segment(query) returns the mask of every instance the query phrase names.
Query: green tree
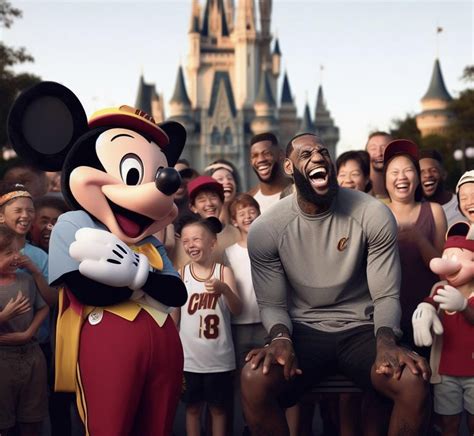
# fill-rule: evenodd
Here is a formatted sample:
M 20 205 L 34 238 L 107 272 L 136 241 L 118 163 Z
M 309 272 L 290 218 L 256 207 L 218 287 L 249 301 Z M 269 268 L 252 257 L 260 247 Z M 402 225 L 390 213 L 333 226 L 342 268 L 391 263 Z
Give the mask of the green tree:
M 39 81 L 39 77 L 26 73 L 15 73 L 13 67 L 17 65 L 33 61 L 33 57 L 23 47 L 19 48 L 8 47 L 4 43 L 0 41 L 0 147 L 6 145 L 8 141 L 6 127 L 6 122 L 10 108 L 14 100 L 20 91 Z M 0 0 L 0 27 L 9 29 L 13 24 L 14 20 L 22 17 L 22 12 L 18 9 L 13 7 L 9 1 L 5 0 Z
M 402 138 L 411 140 L 420 145 L 421 139 L 421 133 L 417 127 L 416 122 L 415 115 L 407 114 L 404 119 L 394 119 L 392 122 L 392 126 L 390 129 L 390 133 L 393 137 L 398 139 Z

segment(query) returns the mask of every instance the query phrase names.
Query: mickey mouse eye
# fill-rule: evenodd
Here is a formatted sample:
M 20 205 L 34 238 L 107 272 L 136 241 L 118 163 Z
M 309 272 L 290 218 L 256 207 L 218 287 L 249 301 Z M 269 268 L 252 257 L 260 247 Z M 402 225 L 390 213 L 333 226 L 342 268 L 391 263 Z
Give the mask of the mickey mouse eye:
M 122 179 L 127 185 L 136 185 L 140 184 L 143 178 L 143 164 L 141 160 L 137 155 L 133 154 L 126 154 L 123 158 L 120 164 L 120 171 Z

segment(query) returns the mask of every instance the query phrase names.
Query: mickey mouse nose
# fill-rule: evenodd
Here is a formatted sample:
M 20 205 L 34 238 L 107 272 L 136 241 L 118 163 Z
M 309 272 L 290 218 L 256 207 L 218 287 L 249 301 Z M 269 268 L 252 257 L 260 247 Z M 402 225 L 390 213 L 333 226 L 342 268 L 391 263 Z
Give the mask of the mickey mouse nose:
M 176 192 L 179 188 L 181 184 L 181 178 L 178 172 L 173 168 L 162 168 L 158 169 L 155 179 L 155 184 L 158 190 L 164 194 L 169 196 Z

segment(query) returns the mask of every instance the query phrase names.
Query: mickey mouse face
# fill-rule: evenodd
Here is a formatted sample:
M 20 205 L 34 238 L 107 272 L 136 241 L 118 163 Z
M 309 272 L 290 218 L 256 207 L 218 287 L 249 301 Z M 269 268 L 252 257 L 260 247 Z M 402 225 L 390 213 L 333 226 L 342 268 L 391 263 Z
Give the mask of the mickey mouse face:
M 99 135 L 95 145 L 97 156 L 103 169 L 82 165 L 72 170 L 69 179 L 69 187 L 76 201 L 87 211 L 108 227 L 110 231 L 126 242 L 135 242 L 145 236 L 156 232 L 174 220 L 177 214 L 172 195 L 167 195 L 157 189 L 155 181 L 159 169 L 168 167 L 167 159 L 160 147 L 135 131 L 119 128 L 111 128 Z
M 74 208 L 84 210 L 101 222 L 113 233 L 128 244 L 133 244 L 163 228 L 175 218 L 177 211 L 172 196 L 180 186 L 179 174 L 172 168 L 183 149 L 186 136 L 185 130 L 180 124 L 173 122 L 156 125 L 151 117 L 138 110 L 125 106 L 102 111 L 88 125 L 83 107 L 75 95 L 68 88 L 53 82 L 43 82 L 21 94 L 12 108 L 9 119 L 9 132 L 12 144 L 20 156 L 43 170 L 54 171 L 62 170 L 63 192 L 66 199 Z

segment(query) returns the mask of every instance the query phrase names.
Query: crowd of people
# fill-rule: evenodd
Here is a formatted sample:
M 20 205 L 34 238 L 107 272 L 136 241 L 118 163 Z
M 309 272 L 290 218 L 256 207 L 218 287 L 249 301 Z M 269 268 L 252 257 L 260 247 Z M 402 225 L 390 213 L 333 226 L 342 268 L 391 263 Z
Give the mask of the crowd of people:
M 365 149 L 345 152 L 334 163 L 320 138 L 310 133 L 295 136 L 284 151 L 273 133 L 257 134 L 250 143 L 250 163 L 258 179 L 257 185 L 243 194 L 238 169 L 223 158 L 210 163 L 201 173 L 183 158 L 175 166 L 181 177 L 181 187 L 174 195 L 179 217 L 155 235 L 165 246 L 170 259 L 188 289 L 187 304 L 172 312 L 184 350 L 183 402 L 186 410 L 186 435 L 198 436 L 205 427 L 214 436 L 232 435 L 236 418 L 244 423 L 238 434 L 273 435 L 310 435 L 312 414 L 303 398 L 323 378 L 337 371 L 365 390 L 365 394 L 341 394 L 336 413 L 330 410 L 322 416 L 326 431 L 336 424 L 343 436 L 380 429 L 395 434 L 416 435 L 437 427 L 444 435 L 459 434 L 442 418 L 453 413 L 437 408 L 438 418 L 431 416 L 429 348 L 417 346 L 411 319 L 418 305 L 426 299 L 439 278 L 430 268 L 430 261 L 442 255 L 447 229 L 459 220 L 474 224 L 474 170 L 464 173 L 453 194 L 445 188 L 446 172 L 441 154 L 435 150 L 420 150 L 412 141 L 395 139 L 383 131 L 370 134 Z M 48 250 L 51 231 L 59 215 L 69 210 L 60 193 L 60 173 L 43 173 L 20 162 L 5 171 L 0 186 L 0 435 L 77 435 L 80 422 L 73 412 L 74 395 L 53 393 L 54 365 L 54 322 L 57 311 L 57 290 L 48 284 Z M 474 359 L 469 383 L 464 384 L 464 404 L 470 433 L 474 435 Z M 392 400 L 387 407 L 377 394 Z M 469 352 L 474 356 L 474 343 L 471 339 Z M 473 296 L 464 307 L 474 307 Z M 361 422 L 360 415 L 374 417 Z

